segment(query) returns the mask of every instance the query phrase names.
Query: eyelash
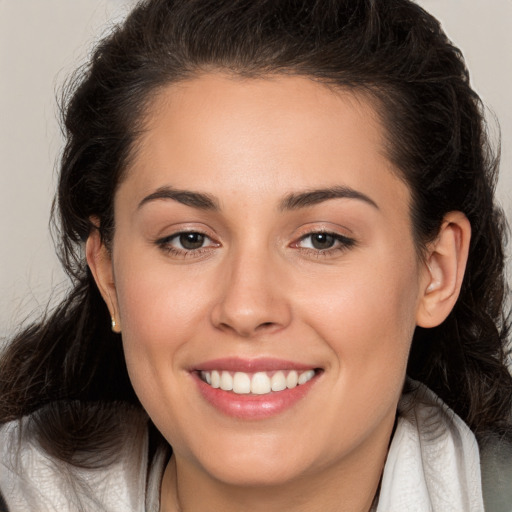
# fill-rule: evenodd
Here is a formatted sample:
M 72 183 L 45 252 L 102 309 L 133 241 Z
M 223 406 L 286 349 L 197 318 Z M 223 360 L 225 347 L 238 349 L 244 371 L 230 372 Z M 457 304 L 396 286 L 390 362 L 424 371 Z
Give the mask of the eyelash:
M 156 245 L 168 254 L 177 257 L 185 258 L 188 257 L 201 257 L 212 248 L 220 247 L 220 243 L 213 241 L 211 237 L 200 231 L 181 231 L 169 236 L 159 239 L 155 241 Z M 298 249 L 303 253 L 309 256 L 320 257 L 327 257 L 347 250 L 356 245 L 356 240 L 337 233 L 319 230 L 320 231 L 313 231 L 301 236 L 298 241 L 291 244 L 290 247 Z M 210 241 L 209 245 L 199 247 L 195 249 L 184 249 L 177 248 L 172 245 L 173 241 L 177 240 L 186 235 L 197 235 L 204 237 L 204 241 Z M 302 242 L 316 235 L 321 235 L 333 238 L 334 246 L 323 249 L 319 249 L 312 247 L 299 247 Z
M 356 245 L 356 240 L 337 233 L 320 230 L 311 232 L 304 235 L 296 242 L 292 244 L 292 247 L 297 248 L 308 255 L 316 257 L 327 257 L 347 250 Z M 320 249 L 308 247 L 300 247 L 298 244 L 316 235 L 322 235 L 332 237 L 334 244 L 333 246 L 325 249 Z
M 217 247 L 221 245 L 213 241 L 211 237 L 200 231 L 181 231 L 169 236 L 159 239 L 155 241 L 156 245 L 160 247 L 164 251 L 172 256 L 184 258 L 189 257 L 199 257 L 205 254 L 212 247 Z M 172 245 L 173 241 L 178 240 L 185 235 L 199 235 L 204 238 L 204 241 L 210 240 L 210 244 L 205 247 L 199 247 L 196 249 L 181 249 L 177 248 Z

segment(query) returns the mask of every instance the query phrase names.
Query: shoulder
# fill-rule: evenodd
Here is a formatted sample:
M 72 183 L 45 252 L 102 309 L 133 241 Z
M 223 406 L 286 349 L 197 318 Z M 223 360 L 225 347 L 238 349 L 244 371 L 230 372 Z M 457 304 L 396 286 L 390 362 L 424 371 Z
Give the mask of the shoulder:
M 118 421 L 112 423 L 111 428 L 117 428 L 117 432 L 111 432 L 112 442 L 107 444 L 100 442 L 90 451 L 77 434 L 68 438 L 77 440 L 74 446 L 67 446 L 64 439 L 59 453 L 67 452 L 67 457 L 59 456 L 58 450 L 50 450 L 51 442 L 41 422 L 49 421 L 52 416 L 59 413 L 85 416 L 83 408 L 64 404 L 52 404 L 27 417 L 0 426 L 0 489 L 11 512 L 48 512 L 53 511 L 66 512 L 74 510 L 90 510 L 114 512 L 130 510 L 143 511 L 148 462 L 147 416 L 130 407 L 109 405 L 111 416 L 118 416 Z M 89 417 L 93 416 L 89 406 Z

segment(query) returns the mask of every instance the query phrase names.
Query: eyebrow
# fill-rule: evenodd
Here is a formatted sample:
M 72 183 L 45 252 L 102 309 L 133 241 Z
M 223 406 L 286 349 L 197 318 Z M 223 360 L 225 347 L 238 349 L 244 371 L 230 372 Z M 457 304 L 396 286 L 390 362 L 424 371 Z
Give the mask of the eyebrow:
M 366 195 L 352 188 L 344 186 L 336 186 L 332 187 L 312 190 L 299 193 L 291 193 L 284 198 L 280 205 L 280 211 L 293 210 L 310 207 L 331 199 L 346 198 L 360 200 L 368 204 L 377 209 L 379 208 L 376 202 Z
M 184 205 L 203 210 L 215 211 L 219 211 L 220 207 L 218 201 L 212 196 L 208 194 L 184 190 L 175 189 L 171 187 L 165 186 L 159 188 L 154 192 L 143 198 L 138 205 L 138 209 L 150 202 L 163 199 L 168 199 L 176 201 Z
M 289 193 L 280 203 L 279 209 L 282 211 L 293 210 L 310 207 L 332 199 L 344 198 L 361 200 L 379 210 L 378 205 L 368 196 L 354 189 L 344 186 L 336 186 L 327 188 L 315 189 L 298 193 Z M 220 211 L 220 206 L 218 200 L 214 197 L 208 194 L 191 191 L 177 189 L 167 186 L 159 188 L 154 192 L 143 198 L 138 205 L 138 209 L 150 202 L 158 200 L 167 199 L 173 200 L 190 207 L 208 211 Z

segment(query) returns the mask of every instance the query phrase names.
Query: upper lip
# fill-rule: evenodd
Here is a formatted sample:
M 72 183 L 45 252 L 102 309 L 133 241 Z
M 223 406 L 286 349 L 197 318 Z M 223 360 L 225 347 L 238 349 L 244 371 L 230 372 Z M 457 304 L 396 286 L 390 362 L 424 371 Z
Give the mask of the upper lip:
M 192 371 L 205 371 L 222 370 L 236 372 L 253 373 L 263 371 L 294 370 L 303 371 L 317 368 L 315 365 L 300 363 L 281 359 L 271 358 L 244 359 L 240 358 L 220 358 L 201 363 L 194 367 Z

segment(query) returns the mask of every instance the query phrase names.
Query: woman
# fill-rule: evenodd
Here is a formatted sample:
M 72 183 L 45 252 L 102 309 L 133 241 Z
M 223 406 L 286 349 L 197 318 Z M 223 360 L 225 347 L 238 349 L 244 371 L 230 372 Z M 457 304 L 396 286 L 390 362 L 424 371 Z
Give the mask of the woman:
M 137 6 L 124 24 L 99 45 L 89 67 L 78 78 L 65 110 L 67 144 L 63 155 L 56 210 L 61 226 L 62 260 L 75 285 L 68 298 L 45 320 L 28 328 L 14 339 L 1 360 L 2 431 L 0 487 L 10 510 L 136 510 L 193 512 L 199 510 L 389 511 L 510 510 L 510 420 L 512 380 L 506 366 L 503 259 L 503 217 L 492 201 L 497 168 L 487 148 L 479 99 L 471 89 L 460 53 L 449 43 L 434 19 L 410 1 L 150 0 Z

